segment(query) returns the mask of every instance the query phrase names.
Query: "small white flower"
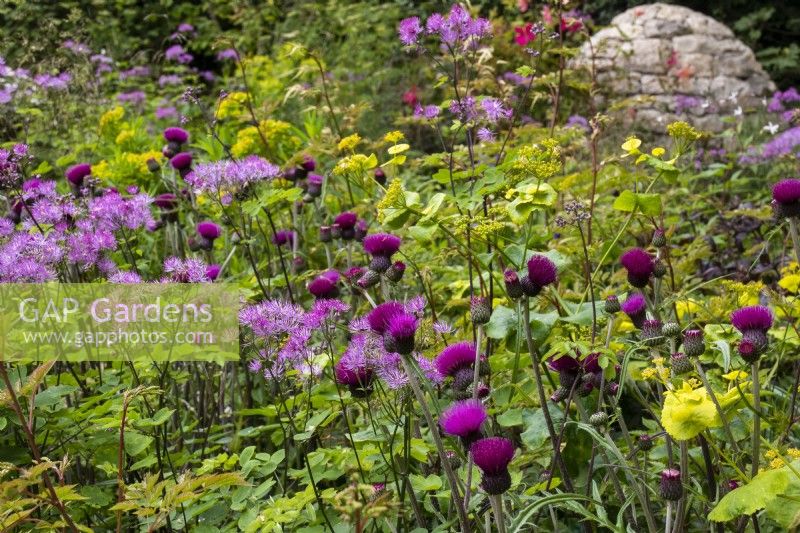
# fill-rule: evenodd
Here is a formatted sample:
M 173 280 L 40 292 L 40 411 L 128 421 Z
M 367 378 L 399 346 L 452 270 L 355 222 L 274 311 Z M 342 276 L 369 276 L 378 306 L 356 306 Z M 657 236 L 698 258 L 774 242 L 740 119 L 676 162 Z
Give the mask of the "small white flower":
M 734 110 L 733 115 L 738 117 L 743 115 L 743 110 L 741 106 L 739 106 Z
M 711 104 L 710 100 L 707 99 L 703 101 L 701 105 L 702 108 L 705 109 L 709 108 Z
M 765 96 L 761 101 L 762 105 L 762 106 L 766 107 L 768 104 L 768 102 Z
M 731 102 L 734 103 L 737 101 L 738 91 L 732 91 L 728 97 L 727 99 Z
M 769 122 L 768 124 L 762 127 L 762 131 L 764 131 L 768 132 L 772 135 L 774 135 L 778 132 L 779 128 L 779 125 Z

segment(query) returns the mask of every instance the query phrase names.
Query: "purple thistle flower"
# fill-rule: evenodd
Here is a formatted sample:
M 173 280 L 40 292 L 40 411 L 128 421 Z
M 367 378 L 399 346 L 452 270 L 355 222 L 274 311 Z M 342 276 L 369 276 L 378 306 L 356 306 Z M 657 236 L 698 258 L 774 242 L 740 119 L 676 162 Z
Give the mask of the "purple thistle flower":
M 661 472 L 659 490 L 662 498 L 669 501 L 679 501 L 683 496 L 683 488 L 681 480 L 681 472 L 677 469 L 666 469 Z
M 385 233 L 378 233 L 365 236 L 363 243 L 364 249 L 370 255 L 375 256 L 390 257 L 399 250 L 401 243 L 400 237 Z
M 169 193 L 164 193 L 155 197 L 153 204 L 162 209 L 168 210 L 172 209 L 177 208 L 178 200 L 175 194 Z
M 287 245 L 292 246 L 294 242 L 296 236 L 294 231 L 290 230 L 279 230 L 275 232 L 272 238 L 273 244 L 280 246 Z
M 742 333 L 746 333 L 751 330 L 759 330 L 765 332 L 772 327 L 773 320 L 773 316 L 770 310 L 766 306 L 757 305 L 738 309 L 732 313 L 730 318 L 732 325 Z
M 177 170 L 186 170 L 191 166 L 192 162 L 192 157 L 191 153 L 187 152 L 181 152 L 172 157 L 170 161 L 171 165 Z
M 337 285 L 338 277 L 334 279 L 330 276 L 322 274 L 310 282 L 308 286 L 309 291 L 316 299 L 327 299 L 336 298 L 339 293 Z
M 169 257 L 164 262 L 164 271 L 167 276 L 163 281 L 165 282 L 188 283 L 200 283 L 209 281 L 206 275 L 207 265 L 198 259 L 190 258 L 183 260 L 176 257 Z
M 577 373 L 581 368 L 581 363 L 574 357 L 568 354 L 564 354 L 558 357 L 554 356 L 548 360 L 548 366 L 553 370 L 559 372 L 568 372 Z
M 757 305 L 741 308 L 733 312 L 731 316 L 731 322 L 734 327 L 742 333 L 742 340 L 739 347 L 739 353 L 748 362 L 754 362 L 766 349 L 768 345 L 767 331 L 772 327 L 773 321 L 773 316 L 770 310 L 764 306 Z
M 481 438 L 481 428 L 488 416 L 485 408 L 481 402 L 477 400 L 465 400 L 453 404 L 443 411 L 440 418 L 440 424 L 444 432 L 449 435 L 460 437 L 465 447 L 468 448 L 472 443 Z
M 461 342 L 446 346 L 434 360 L 434 364 L 440 375 L 444 377 L 453 377 L 453 388 L 457 391 L 466 391 L 473 381 L 473 370 L 476 359 L 476 346 L 469 342 Z
M 651 256 L 644 250 L 640 248 L 633 248 L 623 253 L 620 259 L 620 263 L 627 271 L 629 283 L 635 287 L 640 288 L 647 286 L 649 280 L 655 269 L 655 264 Z
M 779 217 L 796 217 L 800 216 L 800 179 L 784 179 L 775 184 L 772 189 L 773 202 L 772 203 L 776 213 Z
M 81 163 L 72 166 L 68 168 L 65 174 L 66 178 L 71 183 L 76 186 L 80 186 L 85 178 L 91 174 L 91 168 L 90 164 L 86 163 Z
M 388 329 L 390 320 L 395 316 L 406 312 L 405 308 L 402 303 L 395 301 L 388 301 L 377 306 L 368 314 L 366 318 L 371 330 L 382 336 Z
M 189 137 L 189 133 L 185 129 L 178 127 L 169 127 L 164 130 L 163 135 L 166 141 L 181 144 L 188 142 Z
M 640 293 L 631 293 L 628 297 L 621 305 L 621 309 L 630 319 L 636 328 L 637 326 L 640 330 L 646 319 L 646 298 Z
M 398 28 L 398 33 L 400 40 L 404 45 L 409 46 L 416 44 L 420 35 L 423 31 L 421 26 L 419 17 L 410 17 L 400 21 Z
M 414 347 L 414 339 L 418 324 L 417 318 L 410 314 L 403 312 L 390 317 L 387 325 L 387 329 L 384 338 L 384 346 L 387 351 L 406 355 L 412 352 Z
M 218 278 L 221 271 L 221 266 L 217 264 L 212 264 L 207 267 L 206 271 L 206 275 L 210 281 L 214 281 Z
M 510 440 L 500 437 L 482 438 L 471 445 L 470 450 L 474 463 L 480 468 L 483 474 L 481 486 L 486 492 L 492 495 L 502 494 L 510 488 L 511 480 L 508 466 L 514 455 L 514 445 Z
M 534 297 L 538 295 L 544 287 L 557 281 L 557 269 L 554 263 L 550 259 L 543 255 L 539 254 L 534 254 L 527 263 L 528 270 L 528 274 L 520 280 L 520 284 L 523 291 L 528 297 Z
M 355 226 L 358 218 L 356 213 L 350 212 L 342 212 L 334 218 L 334 223 L 339 225 L 342 230 L 352 230 Z
M 197 224 L 196 228 L 199 235 L 205 239 L 212 241 L 218 238 L 221 234 L 221 229 L 218 225 L 213 222 L 209 221 L 204 221 Z

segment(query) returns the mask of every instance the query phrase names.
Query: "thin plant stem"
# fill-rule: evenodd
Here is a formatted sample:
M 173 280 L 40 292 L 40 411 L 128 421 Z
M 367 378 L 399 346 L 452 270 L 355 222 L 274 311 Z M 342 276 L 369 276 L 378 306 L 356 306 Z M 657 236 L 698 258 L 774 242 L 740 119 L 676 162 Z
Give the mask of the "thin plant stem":
M 664 528 L 665 533 L 671 533 L 672 515 L 672 501 L 667 501 L 666 508 L 665 530 Z
M 753 387 L 753 406 L 754 412 L 752 442 L 752 457 L 751 476 L 755 477 L 758 473 L 759 469 L 760 447 L 760 426 L 761 418 L 760 399 L 759 368 L 759 364 L 757 360 L 751 364 Z
M 723 426 L 727 438 L 734 450 L 738 453 L 739 449 L 729 425 L 729 423 L 721 406 L 708 380 L 701 363 L 700 363 L 699 359 L 695 359 L 695 365 L 696 369 L 710 397 L 716 408 Z
M 409 384 L 419 404 L 427 423 L 438 453 L 440 461 L 450 484 L 452 499 L 457 512 L 461 531 L 465 533 L 471 533 L 471 528 L 466 510 L 461 499 L 459 488 L 458 480 L 447 456 L 437 427 L 426 402 L 426 399 L 420 386 L 414 366 L 407 356 L 401 356 L 401 360 L 405 371 L 409 380 Z
M 796 261 L 800 264 L 800 235 L 798 231 L 797 219 L 793 217 L 788 218 L 789 224 L 789 231 L 791 238 Z
M 534 372 L 539 399 L 546 424 L 550 441 L 554 447 L 554 461 L 560 471 L 564 485 L 569 492 L 573 492 L 574 490 L 571 478 L 561 455 L 553 422 L 550 414 L 541 374 L 539 353 L 533 341 L 530 324 L 530 302 L 527 297 L 523 304 L 526 338 Z
M 475 324 L 476 342 L 475 358 L 473 368 L 473 382 L 472 401 L 478 401 L 478 387 L 480 376 L 480 356 L 482 336 L 482 326 L 478 324 Z M 471 497 L 471 487 L 473 471 L 473 460 L 471 454 L 468 454 L 467 473 L 467 478 L 465 488 L 465 493 L 464 506 L 468 510 Z

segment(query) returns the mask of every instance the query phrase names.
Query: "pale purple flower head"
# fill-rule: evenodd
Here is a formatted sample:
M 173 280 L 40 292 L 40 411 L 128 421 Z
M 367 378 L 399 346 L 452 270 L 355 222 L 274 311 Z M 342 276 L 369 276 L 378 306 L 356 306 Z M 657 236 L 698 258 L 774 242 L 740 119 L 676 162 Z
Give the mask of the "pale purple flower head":
M 432 120 L 439 116 L 440 108 L 435 105 L 427 105 L 423 107 L 419 104 L 416 104 L 414 111 L 414 116 L 418 118 L 424 118 L 430 120 Z
M 481 428 L 488 416 L 485 408 L 481 402 L 477 400 L 465 400 L 453 404 L 443 411 L 440 418 L 440 424 L 444 432 L 449 435 L 460 437 L 465 446 L 468 447 L 481 437 Z
M 241 189 L 253 183 L 274 178 L 280 176 L 280 168 L 258 156 L 252 155 L 241 160 L 235 161 L 221 161 L 198 164 L 184 179 L 199 192 L 227 193 Z
M 216 56 L 217 60 L 219 61 L 234 60 L 238 60 L 238 55 L 235 49 L 231 48 L 227 48 L 229 49 L 224 49 L 218 52 Z
M 117 271 L 108 278 L 110 283 L 121 284 L 137 284 L 142 283 L 142 279 L 140 275 L 134 272 L 124 271 Z
M 369 361 L 365 353 L 368 348 L 368 339 L 363 335 L 357 335 L 351 341 L 335 368 L 335 375 L 338 382 L 348 386 L 353 396 L 360 397 L 367 397 L 372 391 L 372 382 L 374 378 L 374 371 L 372 363 Z
M 398 29 L 398 33 L 400 40 L 404 45 L 409 46 L 416 44 L 420 35 L 423 31 L 419 17 L 415 17 L 404 18 L 399 24 Z
M 174 61 L 179 63 L 184 64 L 191 62 L 193 58 L 193 56 L 187 52 L 180 44 L 176 44 L 171 46 L 165 51 L 165 55 L 166 59 L 170 61 Z
M 495 135 L 490 129 L 485 127 L 482 127 L 478 129 L 476 136 L 482 142 L 493 142 L 495 139 Z
M 163 135 L 166 141 L 170 142 L 174 142 L 180 144 L 186 143 L 189 138 L 189 133 L 185 129 L 178 127 L 169 127 L 164 130 Z
M 628 280 L 634 287 L 641 288 L 646 287 L 655 268 L 655 264 L 651 256 L 646 251 L 641 248 L 633 248 L 623 253 L 620 258 L 620 262 L 627 271 L 628 276 Z
M 176 257 L 169 257 L 164 262 L 164 272 L 167 276 L 164 282 L 191 283 L 195 283 L 208 282 L 209 280 L 206 274 L 207 265 L 203 261 L 193 258 L 188 258 L 184 260 Z
M 646 298 L 640 293 L 631 293 L 621 305 L 621 309 L 630 319 L 636 328 L 641 328 L 646 318 Z
M 511 110 L 504 106 L 500 100 L 492 97 L 486 97 L 481 102 L 481 106 L 488 121 L 493 123 L 499 120 L 509 118 L 511 115 Z

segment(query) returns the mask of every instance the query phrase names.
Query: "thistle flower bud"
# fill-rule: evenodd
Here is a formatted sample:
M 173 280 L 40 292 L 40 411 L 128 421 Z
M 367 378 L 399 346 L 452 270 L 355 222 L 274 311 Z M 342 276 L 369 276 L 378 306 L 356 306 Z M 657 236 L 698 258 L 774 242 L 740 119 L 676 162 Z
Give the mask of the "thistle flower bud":
M 384 276 L 391 282 L 396 283 L 400 281 L 403 277 L 406 267 L 404 263 L 400 261 L 395 261 L 392 265 L 385 273 Z
M 665 322 L 662 327 L 662 333 L 665 337 L 670 338 L 678 338 L 681 334 L 681 330 L 680 325 L 675 322 Z
M 606 427 L 608 420 L 608 415 L 602 411 L 598 411 L 591 415 L 589 419 L 589 423 L 596 429 L 601 429 Z
M 507 294 L 510 299 L 514 300 L 518 299 L 524 295 L 524 292 L 517 273 L 511 269 L 507 269 L 504 273 L 504 282 Z
M 651 450 L 654 445 L 654 438 L 647 434 L 642 434 L 637 437 L 639 449 L 646 452 Z
M 376 182 L 382 186 L 386 184 L 386 177 L 385 172 L 381 169 L 380 168 L 376 168 L 374 172 L 374 178 Z
M 608 314 L 615 314 L 621 310 L 621 306 L 619 301 L 616 295 L 611 295 L 606 298 L 605 305 L 605 312 Z
M 146 161 L 146 165 L 148 169 L 151 173 L 158 173 L 161 167 L 161 166 L 154 158 L 150 158 Z
M 570 389 L 565 387 L 561 386 L 554 390 L 550 397 L 551 401 L 555 403 L 559 403 L 563 401 L 568 397 L 570 393 Z
M 679 470 L 672 468 L 662 471 L 660 479 L 659 491 L 662 498 L 668 501 L 679 501 L 683 496 L 683 487 L 681 481 L 681 474 Z
M 594 374 L 584 374 L 581 379 L 581 382 L 578 388 L 577 392 L 580 397 L 585 397 L 589 395 L 594 389 L 595 379 Z
M 320 226 L 319 231 L 319 238 L 321 242 L 326 243 L 331 242 L 333 238 L 332 234 L 332 230 L 330 226 Z
M 666 235 L 663 229 L 657 228 L 653 234 L 652 241 L 652 245 L 657 248 L 662 248 L 666 246 L 667 242 Z
M 608 395 L 612 396 L 616 396 L 619 390 L 619 385 L 618 383 L 609 381 L 605 383 L 605 387 L 604 392 Z
M 343 235 L 341 226 L 337 223 L 334 223 L 330 228 L 332 237 L 336 239 L 342 238 Z
M 683 350 L 686 355 L 690 357 L 694 357 L 702 355 L 705 351 L 705 346 L 703 334 L 702 330 L 685 330 L 683 336 Z
M 357 285 L 363 289 L 366 289 L 376 285 L 380 282 L 380 273 L 376 271 L 369 269 L 357 280 Z
M 660 345 L 664 343 L 665 339 L 662 333 L 662 325 L 660 321 L 655 319 L 653 320 L 645 320 L 642 325 L 641 334 L 641 338 L 645 345 L 652 347 Z
M 666 275 L 667 271 L 667 266 L 662 260 L 658 259 L 658 260 L 654 261 L 653 276 L 657 278 L 661 278 Z
M 316 174 L 309 174 L 307 178 L 307 193 L 309 197 L 315 198 L 320 197 L 322 190 L 322 185 L 324 180 L 323 176 Z
M 372 257 L 369 266 L 370 270 L 380 273 L 386 272 L 391 266 L 391 260 L 388 256 L 377 255 Z
M 491 304 L 487 298 L 479 297 L 471 297 L 470 310 L 473 324 L 480 325 L 488 323 L 491 317 L 492 310 L 491 309 Z
M 682 375 L 691 372 L 694 368 L 692 361 L 683 353 L 675 353 L 671 355 L 670 362 L 673 375 Z
M 408 355 L 413 351 L 415 339 L 415 335 L 418 325 L 416 317 L 407 313 L 401 313 L 393 316 L 389 319 L 388 326 L 384 340 L 384 344 L 387 351 L 395 352 L 404 355 Z

